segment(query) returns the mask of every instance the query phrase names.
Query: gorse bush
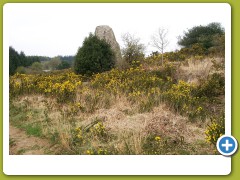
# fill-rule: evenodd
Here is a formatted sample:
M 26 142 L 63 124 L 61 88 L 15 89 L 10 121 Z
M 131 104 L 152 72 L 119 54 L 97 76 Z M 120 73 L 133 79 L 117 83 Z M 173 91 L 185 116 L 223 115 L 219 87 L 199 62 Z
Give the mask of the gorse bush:
M 225 89 L 225 77 L 224 79 L 223 75 L 217 73 L 213 73 L 215 74 L 210 75 L 207 80 L 203 81 L 200 86 L 198 90 L 196 92 L 197 95 L 201 97 L 206 97 L 211 98 L 215 97 L 219 95 L 224 95 Z
M 165 102 L 174 110 L 180 114 L 188 116 L 190 120 L 200 119 L 203 120 L 205 119 L 208 113 L 205 104 L 206 100 L 206 96 L 198 96 L 198 91 L 199 87 L 195 85 L 181 81 L 174 83 L 173 78 L 169 77 L 174 75 L 175 68 L 170 64 L 164 65 L 162 70 L 154 71 L 150 72 L 145 70 L 140 67 L 136 68 L 131 68 L 125 71 L 121 71 L 114 69 L 106 73 L 96 74 L 91 82 L 91 85 L 93 88 L 108 92 L 116 95 L 125 94 L 130 102 L 135 103 L 137 102 L 139 107 L 138 108 L 139 112 L 147 112 L 151 111 L 154 107 L 158 106 L 161 101 Z M 164 74 L 170 75 L 170 76 L 164 76 Z
M 72 72 L 68 71 L 66 71 L 61 73 L 55 74 L 54 73 L 50 74 L 29 75 L 16 73 L 16 74 L 10 77 L 10 83 L 9 81 L 10 91 L 10 96 L 14 97 L 25 94 L 43 94 L 46 96 L 55 97 L 58 101 L 59 102 L 64 102 L 73 100 L 76 96 L 76 92 L 78 87 L 80 87 L 82 83 L 80 75 L 77 75 Z
M 96 74 L 91 82 L 92 87 L 95 88 L 103 89 L 114 93 L 124 93 L 127 95 L 134 95 L 143 93 L 146 94 L 150 92 L 151 88 L 158 87 L 162 86 L 164 83 L 162 79 L 158 77 L 154 74 L 146 72 L 145 70 L 140 67 L 136 67 L 138 68 L 131 68 L 124 71 L 119 71 L 121 70 L 114 69 L 106 73 L 98 74 Z
M 83 74 L 91 75 L 95 73 L 100 73 L 106 71 L 107 71 L 113 68 L 115 64 L 115 56 L 109 44 L 104 40 L 99 39 L 98 37 L 90 33 L 89 37 L 85 38 L 85 39 L 81 48 L 80 47 L 75 58 L 74 67 L 75 73 L 85 75 Z
M 187 115 L 191 121 L 197 118 L 204 120 L 207 114 L 207 112 L 205 108 L 204 107 L 204 102 L 205 98 L 200 98 L 194 94 L 197 88 L 195 85 L 190 84 L 183 81 L 179 81 L 177 84 L 173 84 L 171 88 L 166 91 L 162 93 L 162 98 L 176 111 L 183 115 Z
M 166 81 L 169 77 L 172 78 L 173 78 L 176 72 L 176 67 L 172 65 L 174 64 L 171 63 L 165 63 L 163 69 L 160 71 L 162 75 L 162 79 L 163 77 Z
M 211 118 L 211 122 L 207 127 L 206 132 L 205 130 L 206 140 L 207 142 L 213 144 L 215 146 L 218 139 L 220 137 L 225 134 L 225 119 L 224 115 L 223 115 L 218 118 Z
M 164 58 L 168 60 L 169 61 L 184 61 L 186 58 L 186 54 L 182 52 L 182 48 L 181 50 L 173 52 L 168 52 L 164 53 Z
M 107 129 L 102 121 L 104 119 L 96 118 L 94 121 L 89 124 L 85 125 L 87 126 L 77 127 L 72 130 L 72 143 L 74 150 L 79 153 L 77 154 L 100 155 L 104 155 L 109 154 L 108 150 L 103 147 L 102 146 L 103 143 L 107 143 L 112 137 L 109 133 L 109 129 Z M 93 140 L 95 140 L 95 144 L 92 144 L 91 143 L 92 139 Z M 91 144 L 91 148 L 88 146 Z
M 192 97 L 191 93 L 193 88 L 196 88 L 190 84 L 180 80 L 178 84 L 173 84 L 172 88 L 171 88 L 163 93 L 163 97 L 170 102 L 172 102 L 174 103 L 173 106 L 175 109 L 179 109 L 183 107 L 184 107 L 185 104 L 189 104 L 192 100 Z

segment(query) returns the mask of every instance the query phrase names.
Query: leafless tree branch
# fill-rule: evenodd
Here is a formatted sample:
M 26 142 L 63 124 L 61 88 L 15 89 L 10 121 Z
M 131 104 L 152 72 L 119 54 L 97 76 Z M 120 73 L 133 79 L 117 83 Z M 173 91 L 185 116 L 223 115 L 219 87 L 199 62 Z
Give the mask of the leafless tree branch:
M 151 36 L 151 40 L 150 45 L 156 48 L 161 52 L 162 56 L 162 66 L 163 64 L 163 54 L 166 47 L 168 46 L 169 42 L 167 38 L 168 30 L 164 28 L 158 28 L 157 32 L 155 33 Z

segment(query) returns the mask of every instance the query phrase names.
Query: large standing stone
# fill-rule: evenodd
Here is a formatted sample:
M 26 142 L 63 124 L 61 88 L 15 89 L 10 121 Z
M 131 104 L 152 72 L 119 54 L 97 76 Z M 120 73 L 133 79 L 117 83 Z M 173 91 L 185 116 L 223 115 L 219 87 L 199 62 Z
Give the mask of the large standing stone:
M 116 40 L 114 33 L 111 27 L 110 27 L 106 25 L 99 25 L 101 26 L 97 26 L 95 30 L 95 34 L 98 38 L 103 39 L 105 39 L 106 42 L 110 44 L 111 47 L 115 54 L 116 60 L 116 65 L 117 67 L 121 67 L 123 63 L 122 60 L 122 58 L 119 44 L 118 43 Z

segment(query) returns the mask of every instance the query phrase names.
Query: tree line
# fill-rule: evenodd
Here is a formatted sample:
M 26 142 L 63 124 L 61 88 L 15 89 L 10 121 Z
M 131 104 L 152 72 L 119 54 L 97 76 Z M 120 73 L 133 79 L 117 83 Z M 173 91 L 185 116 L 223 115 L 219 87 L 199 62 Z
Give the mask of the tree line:
M 42 56 L 26 56 L 24 52 L 22 51 L 19 53 L 12 47 L 10 45 L 9 50 L 9 75 L 12 75 L 17 72 L 24 73 L 25 73 L 27 68 L 29 68 L 33 71 L 40 71 L 45 69 L 48 70 L 54 70 L 58 69 L 58 70 L 70 68 L 72 65 L 75 57 L 73 56 L 58 56 L 51 58 L 52 57 Z
M 14 74 L 17 68 L 21 66 L 26 67 L 30 66 L 35 62 L 40 62 L 40 61 L 39 57 L 35 56 L 27 56 L 22 52 L 18 53 L 13 47 L 9 47 L 9 74 L 12 75 Z
M 77 74 L 86 74 L 90 75 L 96 73 L 100 73 L 111 69 L 116 66 L 116 62 L 114 54 L 109 44 L 103 40 L 97 39 L 99 38 L 90 33 L 88 37 L 86 37 L 82 45 L 77 51 L 76 56 L 57 56 L 53 58 L 42 56 L 26 56 L 22 51 L 20 54 L 11 47 L 9 47 L 9 59 L 10 69 L 9 73 L 10 75 L 14 74 L 19 66 L 27 67 L 32 66 L 37 69 L 47 69 L 51 70 L 60 69 L 64 69 L 72 67 Z M 183 55 L 202 55 L 215 54 L 223 56 L 225 55 L 225 31 L 221 24 L 214 22 L 202 27 L 202 25 L 193 27 L 184 32 L 183 35 L 178 37 L 178 45 L 180 45 L 182 49 L 168 53 L 174 60 L 184 60 Z M 127 33 L 122 36 L 124 46 L 122 49 L 122 57 L 126 67 L 136 66 L 145 56 L 145 45 L 140 42 L 140 38 L 137 38 Z M 150 44 L 158 50 L 151 54 L 161 54 L 161 64 L 163 65 L 164 52 L 169 42 L 167 38 L 168 29 L 159 28 L 155 34 L 151 38 Z

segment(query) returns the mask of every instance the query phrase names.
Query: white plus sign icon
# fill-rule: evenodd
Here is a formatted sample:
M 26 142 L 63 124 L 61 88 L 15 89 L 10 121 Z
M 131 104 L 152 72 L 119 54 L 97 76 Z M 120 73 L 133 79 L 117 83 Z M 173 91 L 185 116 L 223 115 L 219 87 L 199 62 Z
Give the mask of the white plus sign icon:
M 223 146 L 221 147 L 225 147 L 227 152 L 228 150 L 229 152 L 229 147 L 232 147 L 233 145 L 234 144 L 230 144 L 228 139 L 227 141 L 226 139 L 226 143 L 221 145 Z
M 217 148 L 220 153 L 225 156 L 229 156 L 233 155 L 236 152 L 238 145 L 237 141 L 233 136 L 229 135 L 225 135 L 221 136 L 218 140 L 216 146 L 217 144 Z

